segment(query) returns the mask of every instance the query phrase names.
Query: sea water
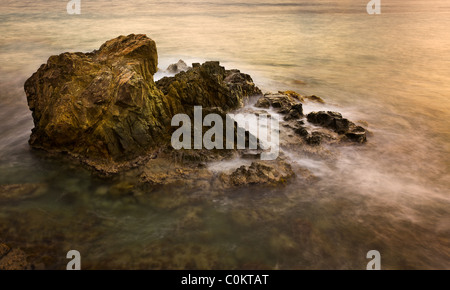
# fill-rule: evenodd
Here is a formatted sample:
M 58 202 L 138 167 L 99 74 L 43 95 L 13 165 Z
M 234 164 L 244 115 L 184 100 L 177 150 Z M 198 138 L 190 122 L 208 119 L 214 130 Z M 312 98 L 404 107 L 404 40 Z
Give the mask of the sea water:
M 450 263 L 450 31 L 450 3 L 444 0 L 382 1 L 381 15 L 367 15 L 365 1 L 231 0 L 153 1 L 81 0 L 81 15 L 67 15 L 66 1 L 46 0 L 21 1 L 1 0 L 0 8 L 0 185 L 30 185 L 39 188 L 31 198 L 0 203 L 0 240 L 22 249 L 40 263 L 39 267 L 63 269 L 68 261 L 65 256 L 69 250 L 79 250 L 84 268 L 183 269 L 366 269 L 368 250 L 378 250 L 381 254 L 381 269 L 450 269 Z M 31 150 L 27 142 L 33 125 L 22 84 L 49 56 L 67 51 L 91 52 L 109 39 L 132 33 L 144 33 L 156 41 L 161 70 L 183 58 L 187 63 L 217 60 L 227 68 L 236 68 L 251 75 L 258 86 L 265 91 L 294 90 L 306 95 L 314 94 L 326 100 L 326 105 L 306 104 L 305 111 L 334 110 L 353 121 L 362 121 L 372 133 L 364 146 L 343 146 L 334 148 L 335 155 L 330 160 L 291 155 L 292 162 L 310 171 L 315 177 L 309 184 L 295 180 L 286 186 L 241 188 L 228 192 L 219 192 L 213 186 L 186 191 L 182 184 L 165 187 L 135 187 L 131 174 L 104 180 L 91 174 L 86 169 L 65 159 L 51 158 Z

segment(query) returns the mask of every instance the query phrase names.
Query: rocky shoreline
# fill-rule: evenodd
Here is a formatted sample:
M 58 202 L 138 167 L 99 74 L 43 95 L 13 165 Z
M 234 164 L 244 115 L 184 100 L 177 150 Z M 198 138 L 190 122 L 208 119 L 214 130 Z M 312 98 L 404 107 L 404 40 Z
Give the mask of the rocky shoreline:
M 272 161 L 253 160 L 263 150 L 259 147 L 255 150 L 174 150 L 169 141 L 174 129 L 171 125 L 171 118 L 177 114 L 193 115 L 193 106 L 202 106 L 204 112 L 214 112 L 220 115 L 236 111 L 259 115 L 263 113 L 269 115 L 271 110 L 283 116 L 280 128 L 280 148 L 288 148 L 298 151 L 320 151 L 319 146 L 345 142 L 360 144 L 367 141 L 367 130 L 343 117 L 340 113 L 320 111 L 303 115 L 303 106 L 306 101 L 324 103 L 318 96 L 302 96 L 292 91 L 263 94 L 255 84 L 250 76 L 235 69 L 227 70 L 214 60 L 203 64 L 195 63 L 190 68 L 182 61 L 168 67 L 168 71 L 176 74 L 172 77 L 165 77 L 155 82 L 153 76 L 158 69 L 157 51 L 155 42 L 146 36 L 132 34 L 107 41 L 97 50 L 90 53 L 66 53 L 51 57 L 26 82 L 24 86 L 35 127 L 32 132 L 29 142 L 31 146 L 57 155 L 64 154 L 76 159 L 98 173 L 108 176 L 133 170 L 143 183 L 162 185 L 182 181 L 204 179 L 214 183 L 220 182 L 223 188 L 256 184 L 282 184 L 297 174 L 282 151 L 279 157 Z M 248 159 L 252 164 L 239 166 L 232 171 L 215 174 L 208 168 L 208 163 L 233 159 L 233 158 Z M 256 110 L 244 105 L 251 98 L 257 97 Z M 307 128 L 307 123 L 315 126 L 313 130 Z
M 29 140 L 31 147 L 45 153 L 39 155 L 81 164 L 97 176 L 118 181 L 101 194 L 138 197 L 143 192 L 152 192 L 154 188 L 165 186 L 179 186 L 187 191 L 199 189 L 212 195 L 229 192 L 238 187 L 264 188 L 284 186 L 296 179 L 306 186 L 316 178 L 310 171 L 295 162 L 295 156 L 311 156 L 322 159 L 331 158 L 330 148 L 334 145 L 353 146 L 366 143 L 369 131 L 347 119 L 337 112 L 323 110 L 304 114 L 304 107 L 310 103 L 325 104 L 324 100 L 316 96 L 303 96 L 293 91 L 263 92 L 255 85 L 251 77 L 235 69 L 227 70 L 216 61 L 188 65 L 181 60 L 166 69 L 173 77 L 165 77 L 155 82 L 153 76 L 158 69 L 158 60 L 155 42 L 146 36 L 132 34 L 107 41 L 100 49 L 89 53 L 65 53 L 51 57 L 25 83 L 24 88 L 35 125 Z M 258 148 L 211 150 L 204 149 L 176 150 L 171 146 L 171 136 L 175 128 L 171 126 L 171 118 L 179 113 L 194 116 L 194 106 L 202 106 L 203 114 L 214 113 L 224 117 L 226 113 L 269 116 L 279 119 L 279 142 L 280 152 L 276 160 L 259 160 L 264 150 L 258 138 Z M 34 249 L 23 248 L 26 252 L 15 246 L 0 242 L 0 270 L 15 269 L 39 269 L 52 268 L 52 262 L 33 255 Z M 46 190 L 41 184 L 12 184 L 0 186 L 0 201 L 7 203 L 16 203 L 41 196 Z M 246 146 L 250 143 L 251 132 L 245 131 Z M 234 121 L 234 136 L 240 124 Z M 222 166 L 228 162 L 233 166 Z

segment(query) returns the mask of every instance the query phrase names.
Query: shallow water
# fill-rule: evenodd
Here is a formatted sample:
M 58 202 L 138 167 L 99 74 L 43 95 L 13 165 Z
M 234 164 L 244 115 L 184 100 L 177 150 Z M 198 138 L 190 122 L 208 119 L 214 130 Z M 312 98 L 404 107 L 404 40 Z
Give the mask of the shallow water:
M 67 16 L 64 1 L 3 1 L 0 6 L 0 184 L 37 184 L 38 194 L 25 200 L 0 204 L 0 239 L 22 248 L 48 268 L 65 268 L 65 255 L 69 249 L 80 250 L 84 268 L 199 269 L 366 269 L 366 253 L 373 248 L 381 252 L 383 269 L 450 269 L 450 133 L 450 6 L 447 1 L 382 1 L 382 15 L 367 16 L 364 1 L 268 1 L 132 1 L 82 1 L 82 15 Z M 160 69 L 183 58 L 187 63 L 218 59 L 226 68 L 237 68 L 253 77 L 256 84 L 266 91 L 292 89 L 304 94 L 315 94 L 325 99 L 327 105 L 307 104 L 304 111 L 335 109 L 351 120 L 367 122 L 372 135 L 365 146 L 345 146 L 332 148 L 333 158 L 323 159 L 292 155 L 293 162 L 311 171 L 317 177 L 309 183 L 297 180 L 281 188 L 250 188 L 224 192 L 211 186 L 186 190 L 183 184 L 161 188 L 139 188 L 133 185 L 133 176 L 119 176 L 112 180 L 98 179 L 81 167 L 65 160 L 51 159 L 31 150 L 27 143 L 33 123 L 23 90 L 23 83 L 50 55 L 68 51 L 93 51 L 108 39 L 132 33 L 145 33 L 157 42 Z

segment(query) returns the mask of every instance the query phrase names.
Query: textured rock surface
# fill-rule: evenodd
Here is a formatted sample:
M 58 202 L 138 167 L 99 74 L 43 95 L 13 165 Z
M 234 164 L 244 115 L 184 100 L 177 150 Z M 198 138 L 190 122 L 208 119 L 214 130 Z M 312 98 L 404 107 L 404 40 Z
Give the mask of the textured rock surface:
M 208 188 L 217 185 L 222 188 L 256 184 L 281 184 L 294 176 L 294 171 L 284 157 L 268 162 L 259 161 L 261 149 L 236 152 L 232 150 L 174 150 L 169 147 L 171 134 L 176 129 L 170 125 L 173 116 L 183 112 L 192 116 L 194 106 L 203 106 L 203 115 L 214 113 L 223 117 L 231 110 L 242 107 L 248 97 L 261 94 L 250 76 L 237 70 L 227 70 L 215 61 L 192 65 L 187 71 L 181 71 L 173 77 L 166 77 L 154 83 L 153 76 L 157 69 L 157 54 L 155 42 L 144 35 L 132 35 L 112 39 L 102 45 L 99 50 L 88 53 L 66 53 L 51 57 L 25 84 L 25 91 L 35 124 L 30 140 L 31 146 L 53 152 L 66 152 L 104 173 L 114 173 L 126 169 L 142 183 L 154 186 L 176 184 L 191 188 Z M 306 97 L 292 91 L 267 93 L 258 100 L 255 106 L 262 108 L 274 108 L 278 113 L 283 115 L 280 142 L 282 148 L 288 148 L 308 154 L 327 154 L 321 145 L 323 142 L 335 143 L 345 139 L 363 143 L 366 139 L 366 130 L 333 112 L 313 112 L 304 117 L 302 101 L 307 100 L 323 103 L 317 96 Z M 8 193 L 0 196 L 0 200 L 12 201 L 38 196 L 40 192 L 31 186 L 19 185 L 4 185 L 0 189 Z M 217 175 L 210 172 L 207 162 L 231 159 L 238 156 L 251 161 L 251 165 L 241 167 Z M 238 111 L 258 115 L 268 112 L 247 107 Z M 129 191 L 127 186 L 117 188 L 116 192 L 120 193 Z M 250 133 L 246 132 L 246 144 L 251 140 Z M 296 174 L 302 171 L 294 164 Z M 176 69 L 185 66 L 179 62 Z
M 248 75 L 242 74 L 238 70 L 227 71 L 216 62 L 208 62 L 188 72 L 182 72 L 173 78 L 166 78 L 158 82 L 159 89 L 153 81 L 153 75 L 157 70 L 157 52 L 155 42 L 144 35 L 121 36 L 105 43 L 96 51 L 89 53 L 66 53 L 50 57 L 47 63 L 42 65 L 26 82 L 24 87 L 35 124 L 29 142 L 33 147 L 55 152 L 65 152 L 77 157 L 98 169 L 114 171 L 109 165 L 119 162 L 125 163 L 135 158 L 145 156 L 169 143 L 172 130 L 170 123 L 172 116 L 178 113 L 190 113 L 194 105 L 206 107 L 221 107 L 225 111 L 242 105 L 244 97 L 260 92 Z
M 255 106 L 261 108 L 267 108 L 271 107 L 275 108 L 279 113 L 287 115 L 284 118 L 286 121 L 301 118 L 303 115 L 303 109 L 302 105 L 298 100 L 298 94 L 292 91 L 288 91 L 286 92 L 280 92 L 277 94 L 266 94 L 258 100 Z
M 224 112 L 241 107 L 243 105 L 245 97 L 261 94 L 261 92 L 254 84 L 250 76 L 242 73 L 238 70 L 227 70 L 215 61 L 209 61 L 201 65 L 197 65 L 192 69 L 186 72 L 181 72 L 173 77 L 165 77 L 157 81 L 157 85 L 166 96 L 172 99 L 179 100 L 183 105 L 187 106 L 220 107 Z
M 306 99 L 310 101 L 322 104 L 326 103 L 321 98 L 314 95 L 310 96 L 303 96 L 293 91 L 280 91 L 277 93 L 267 93 L 262 97 L 257 100 L 255 106 L 261 108 L 273 108 L 279 113 L 284 115 L 283 119 L 286 123 L 282 126 L 292 129 L 297 136 L 301 137 L 306 144 L 312 146 L 320 146 L 324 140 L 331 141 L 331 143 L 338 142 L 341 140 L 348 140 L 359 143 L 364 143 L 367 139 L 367 130 L 342 117 L 341 113 L 328 111 L 311 112 L 306 117 L 308 122 L 317 126 L 320 126 L 324 129 L 320 132 L 316 131 L 309 133 L 302 118 L 304 118 L 302 102 Z
M 256 161 L 249 166 L 242 166 L 236 169 L 235 171 L 228 175 L 224 173 L 221 177 L 225 184 L 228 184 L 236 186 L 261 184 L 279 184 L 285 182 L 294 176 L 294 172 L 289 164 L 283 161 L 272 162 Z
M 90 53 L 65 53 L 51 58 L 24 84 L 29 106 L 32 111 L 35 124 L 30 140 L 31 146 L 49 150 L 64 151 L 94 158 L 108 158 L 119 161 L 122 157 L 134 157 L 147 151 L 149 147 L 158 145 L 164 142 L 164 135 L 170 115 L 171 104 L 156 87 L 153 81 L 153 75 L 157 69 L 157 54 L 155 42 L 143 35 L 132 35 L 119 37 L 103 44 L 98 51 Z
M 298 93 L 294 91 L 290 90 L 286 91 L 279 91 L 278 94 L 285 95 L 290 96 L 288 97 L 294 98 L 298 100 L 303 103 L 304 102 L 307 100 L 313 102 L 321 103 L 323 104 L 325 103 L 323 99 L 315 95 L 307 96 L 301 95 Z
M 330 129 L 339 134 L 345 136 L 352 141 L 361 143 L 366 142 L 366 131 L 363 127 L 355 125 L 355 124 L 347 119 L 342 117 L 341 113 L 328 111 L 329 112 L 322 111 L 317 112 L 312 112 L 308 114 L 307 119 L 311 123 Z

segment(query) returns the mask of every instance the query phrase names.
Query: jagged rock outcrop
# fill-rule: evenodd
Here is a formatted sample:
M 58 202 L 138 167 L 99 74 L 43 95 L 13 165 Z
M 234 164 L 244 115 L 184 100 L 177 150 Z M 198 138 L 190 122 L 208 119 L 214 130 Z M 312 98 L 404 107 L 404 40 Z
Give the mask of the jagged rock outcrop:
M 302 104 L 298 100 L 299 95 L 292 91 L 288 91 L 286 92 L 280 92 L 277 94 L 266 94 L 262 97 L 256 102 L 255 106 L 261 108 L 268 108 L 272 107 L 276 109 L 280 113 L 285 115 L 284 120 L 287 121 L 297 119 L 303 117 L 303 108 Z
M 181 72 L 173 77 L 165 77 L 155 83 L 167 97 L 178 100 L 183 104 L 191 107 L 200 105 L 204 107 L 219 107 L 225 111 L 238 108 L 244 104 L 244 97 L 261 94 L 261 91 L 255 85 L 249 75 L 241 73 L 239 70 L 226 70 L 216 61 L 208 61 L 201 65 L 196 65 L 191 69 L 186 72 Z
M 329 131 L 327 132 L 318 132 L 316 131 L 309 133 L 305 126 L 305 122 L 301 120 L 304 116 L 302 103 L 307 99 L 311 101 L 323 104 L 325 103 L 321 98 L 314 95 L 310 96 L 303 96 L 293 91 L 280 91 L 277 93 L 267 93 L 262 97 L 257 100 L 255 106 L 261 108 L 273 108 L 279 113 L 284 115 L 283 120 L 287 122 L 284 126 L 292 129 L 296 135 L 300 136 L 304 140 L 306 144 L 313 146 L 317 146 L 321 144 L 323 140 L 337 140 L 329 133 L 334 132 L 341 136 L 338 140 L 348 140 L 359 143 L 364 143 L 367 139 L 367 130 L 364 128 L 355 124 L 347 119 L 342 117 L 341 113 L 328 111 L 312 112 L 305 117 L 309 123 L 320 126 Z
M 192 68 L 154 82 L 153 75 L 157 70 L 157 52 L 155 42 L 146 36 L 133 34 L 109 40 L 97 50 L 90 53 L 66 53 L 51 57 L 26 82 L 24 87 L 35 124 L 30 140 L 31 146 L 53 152 L 65 152 L 80 159 L 85 163 L 106 174 L 118 172 L 131 167 L 141 183 L 155 185 L 174 184 L 180 182 L 195 187 L 218 181 L 223 188 L 255 184 L 276 184 L 283 183 L 295 175 L 291 166 L 283 157 L 270 161 L 257 161 L 265 149 L 260 148 L 237 152 L 233 150 L 191 150 L 187 149 L 177 150 L 170 149 L 170 138 L 176 128 L 171 126 L 172 116 L 181 113 L 193 116 L 194 106 L 203 106 L 202 114 L 216 113 L 225 120 L 227 112 L 241 107 L 249 96 L 262 94 L 250 76 L 237 70 L 227 70 L 216 61 L 192 64 Z M 267 93 L 258 100 L 255 106 L 266 109 L 271 107 L 284 116 L 282 122 L 281 147 L 306 147 L 308 152 L 319 152 L 322 141 L 337 142 L 344 139 L 363 143 L 366 139 L 366 130 L 334 112 L 315 112 L 308 114 L 306 118 L 309 123 L 323 127 L 319 129 L 306 123 L 302 102 L 306 100 L 323 103 L 321 98 L 314 96 L 306 97 L 292 91 Z M 204 163 L 237 157 L 254 160 L 251 165 L 240 167 L 216 177 Z M 21 185 L 9 185 L 4 188 L 16 194 L 3 196 L 3 200 L 12 201 L 38 196 L 39 192 Z M 246 146 L 261 141 L 247 131 L 244 136 Z M 268 115 L 267 111 L 251 109 L 255 115 Z M 178 62 L 175 70 L 184 69 L 184 63 Z M 235 135 L 239 124 L 235 122 L 234 127 Z
M 96 168 L 104 168 L 114 163 L 126 163 L 133 159 L 148 156 L 150 152 L 169 144 L 172 130 L 171 119 L 177 113 L 191 113 L 193 106 L 220 107 L 225 111 L 242 106 L 244 98 L 260 92 L 248 75 L 242 74 L 236 70 L 226 70 L 216 62 L 208 62 L 186 72 L 182 72 L 172 78 L 165 78 L 159 81 L 157 86 L 153 80 L 153 75 L 157 70 L 157 51 L 155 42 L 146 36 L 132 34 L 109 40 L 97 50 L 90 53 L 66 53 L 50 57 L 47 63 L 42 65 L 25 83 L 24 87 L 35 125 L 29 141 L 31 146 L 54 152 L 65 152 L 77 157 Z
M 362 127 L 355 124 L 347 119 L 342 117 L 341 113 L 328 111 L 329 112 L 322 111 L 317 112 L 312 112 L 307 115 L 307 120 L 312 123 L 330 129 L 339 134 L 345 136 L 352 141 L 361 143 L 366 142 L 366 130 Z
M 144 35 L 130 35 L 116 38 L 105 43 L 98 50 L 91 53 L 66 53 L 50 57 L 47 63 L 43 65 L 25 82 L 25 90 L 29 106 L 32 111 L 35 125 L 30 140 L 31 146 L 52 151 L 60 151 L 93 158 L 118 160 L 135 157 L 146 152 L 149 148 L 164 143 L 166 127 L 170 125 L 170 118 L 174 110 L 173 101 L 164 97 L 153 82 L 153 75 L 157 69 L 157 52 L 155 42 Z

